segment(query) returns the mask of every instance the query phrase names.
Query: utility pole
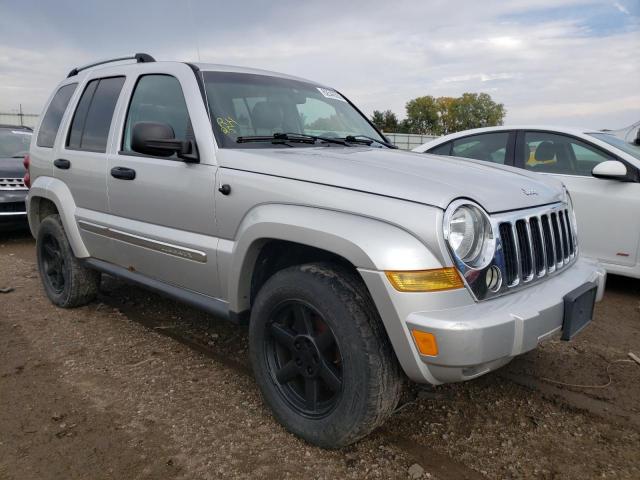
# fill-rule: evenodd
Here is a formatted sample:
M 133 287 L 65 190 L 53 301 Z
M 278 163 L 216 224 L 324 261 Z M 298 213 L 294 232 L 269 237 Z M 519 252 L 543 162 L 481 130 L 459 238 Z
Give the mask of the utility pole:
M 20 125 L 23 126 L 23 115 L 21 102 L 19 105 L 19 109 Z

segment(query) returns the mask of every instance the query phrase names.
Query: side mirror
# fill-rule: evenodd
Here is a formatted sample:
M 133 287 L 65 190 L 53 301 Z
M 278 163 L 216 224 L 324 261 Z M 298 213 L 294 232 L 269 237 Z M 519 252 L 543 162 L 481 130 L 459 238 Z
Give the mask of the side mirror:
M 595 166 L 592 171 L 592 175 L 597 178 L 603 179 L 620 180 L 626 180 L 628 172 L 625 164 L 617 160 L 610 160 L 599 163 Z
M 195 142 L 191 140 L 184 141 L 175 139 L 175 135 L 171 126 L 165 123 L 155 122 L 137 122 L 133 127 L 131 145 L 133 151 L 144 154 L 161 157 L 169 157 L 175 153 L 180 158 L 186 162 L 193 163 L 197 163 L 199 159 Z

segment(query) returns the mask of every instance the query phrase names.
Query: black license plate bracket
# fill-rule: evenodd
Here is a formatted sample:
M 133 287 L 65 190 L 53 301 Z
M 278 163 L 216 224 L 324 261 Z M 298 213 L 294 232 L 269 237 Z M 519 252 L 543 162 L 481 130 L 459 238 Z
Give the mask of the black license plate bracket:
M 561 339 L 565 341 L 570 340 L 592 321 L 597 291 L 597 285 L 593 282 L 589 282 L 564 295 L 564 314 Z

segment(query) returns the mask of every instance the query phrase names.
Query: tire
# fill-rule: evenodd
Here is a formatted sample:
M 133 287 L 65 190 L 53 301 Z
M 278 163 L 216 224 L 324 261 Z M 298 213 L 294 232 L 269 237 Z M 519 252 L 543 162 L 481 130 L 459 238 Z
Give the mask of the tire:
M 67 238 L 59 214 L 47 216 L 41 223 L 38 229 L 36 243 L 38 269 L 45 292 L 52 303 L 63 308 L 71 308 L 86 305 L 95 299 L 98 291 L 100 280 L 100 273 L 86 267 L 75 257 Z
M 357 275 L 342 267 L 326 263 L 313 263 L 286 268 L 274 274 L 259 291 L 252 308 L 250 324 L 250 354 L 253 370 L 265 401 L 272 410 L 275 417 L 286 429 L 313 444 L 325 448 L 340 448 L 353 443 L 365 436 L 383 423 L 396 408 L 402 389 L 402 380 L 398 363 L 376 309 L 363 283 Z

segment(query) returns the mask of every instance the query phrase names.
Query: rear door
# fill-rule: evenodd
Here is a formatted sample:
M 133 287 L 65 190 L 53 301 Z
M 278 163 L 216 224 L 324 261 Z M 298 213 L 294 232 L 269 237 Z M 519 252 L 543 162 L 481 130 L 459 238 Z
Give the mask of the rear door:
M 119 135 L 109 156 L 107 181 L 110 212 L 111 235 L 115 243 L 113 263 L 160 281 L 218 298 L 220 292 L 216 264 L 217 235 L 214 199 L 216 172 L 213 132 L 194 73 L 187 65 L 178 64 L 159 73 L 155 64 L 144 68 L 148 71 L 131 77 L 118 124 Z M 176 139 L 195 140 L 199 154 L 199 163 L 186 163 L 175 155 L 167 157 L 145 155 L 132 150 L 131 141 L 133 126 L 139 122 L 158 122 L 167 124 L 173 129 Z M 132 178 L 126 180 L 116 172 L 132 171 Z
M 103 222 L 108 210 L 106 183 L 107 156 L 106 154 L 115 108 L 125 81 L 124 75 L 99 78 L 91 78 L 82 85 L 82 91 L 68 126 L 62 137 L 58 139 L 60 147 L 54 151 L 54 176 L 64 182 L 71 191 L 77 208 L 74 215 L 79 224 L 81 236 L 91 256 L 100 259 L 107 259 L 110 253 L 111 241 L 107 238 L 98 234 L 90 227 Z
M 519 133 L 516 150 L 517 165 L 530 171 L 552 176 L 565 184 L 569 191 L 573 201 L 578 224 L 578 232 L 581 251 L 584 255 L 596 258 L 606 263 L 628 266 L 635 266 L 640 236 L 640 185 L 636 182 L 626 182 L 596 178 L 591 175 L 591 170 L 600 162 L 616 159 L 614 155 L 594 145 L 572 136 L 551 132 L 530 130 Z

